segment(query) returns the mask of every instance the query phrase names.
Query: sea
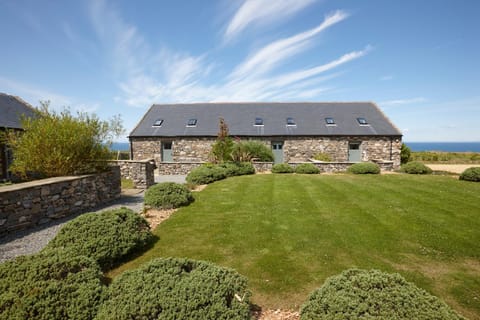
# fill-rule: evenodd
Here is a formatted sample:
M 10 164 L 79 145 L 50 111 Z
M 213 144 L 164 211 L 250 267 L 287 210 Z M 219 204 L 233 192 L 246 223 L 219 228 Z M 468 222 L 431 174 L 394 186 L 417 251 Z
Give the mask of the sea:
M 480 152 L 480 142 L 404 142 L 412 151 L 430 151 L 453 152 Z M 113 151 L 130 151 L 129 142 L 114 142 L 110 149 Z

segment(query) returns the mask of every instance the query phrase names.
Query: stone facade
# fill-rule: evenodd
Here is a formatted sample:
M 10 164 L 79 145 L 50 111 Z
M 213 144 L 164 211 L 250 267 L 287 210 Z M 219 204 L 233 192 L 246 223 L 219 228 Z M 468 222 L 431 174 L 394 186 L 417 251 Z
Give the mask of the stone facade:
M 290 162 L 289 165 L 295 168 L 297 165 L 304 163 L 310 163 L 314 165 L 319 168 L 321 173 L 333 173 L 346 172 L 349 167 L 355 163 L 348 162 Z M 376 162 L 380 167 L 381 171 L 393 171 L 393 162 L 391 161 Z
M 141 189 L 146 189 L 154 184 L 154 178 L 155 162 L 152 160 L 119 160 L 115 161 L 111 161 L 120 167 L 121 177 L 127 179 L 131 180 L 136 188 Z
M 249 137 L 249 139 L 259 140 L 270 146 L 272 141 L 283 141 L 283 152 L 284 162 L 298 162 L 307 161 L 319 153 L 325 153 L 329 155 L 333 162 L 348 162 L 349 146 L 350 142 L 360 142 L 361 161 L 370 161 L 377 160 L 392 161 L 394 170 L 400 166 L 400 153 L 402 141 L 400 137 L 366 136 L 328 136 L 310 137 L 300 136 L 296 137 L 292 136 L 286 136 L 284 137 Z M 215 141 L 215 137 L 203 138 L 191 138 L 165 139 L 153 137 L 151 138 L 132 138 L 133 158 L 139 160 L 153 158 L 157 164 L 163 163 L 162 154 L 162 142 L 172 142 L 172 162 L 184 163 L 209 161 L 209 155 L 212 145 Z
M 121 190 L 120 181 L 120 167 L 112 166 L 110 172 L 79 176 L 50 178 L 0 187 L 0 236 L 12 231 L 31 227 L 45 223 L 55 219 L 88 211 L 101 204 L 107 203 L 120 197 Z

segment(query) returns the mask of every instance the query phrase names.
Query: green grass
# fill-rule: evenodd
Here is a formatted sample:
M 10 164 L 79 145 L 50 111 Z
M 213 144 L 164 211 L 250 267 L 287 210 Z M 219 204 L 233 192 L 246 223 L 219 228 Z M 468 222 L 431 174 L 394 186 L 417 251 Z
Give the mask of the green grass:
M 223 266 L 231 267 L 248 277 L 254 303 L 268 308 L 299 308 L 312 290 L 322 285 L 325 279 L 348 268 L 376 268 L 389 272 L 398 272 L 421 287 L 440 297 L 458 311 L 473 319 L 480 319 L 480 183 L 463 182 L 446 176 L 382 175 L 371 176 L 355 175 L 276 175 L 272 174 L 236 177 L 214 183 L 195 195 L 197 200 L 188 207 L 182 208 L 154 231 L 159 240 L 152 249 L 110 273 L 113 277 L 125 270 L 135 268 L 155 257 L 185 257 L 210 261 Z
M 131 179 L 123 178 L 121 180 L 121 188 L 124 189 L 134 189 L 135 187 L 134 183 Z
M 427 163 L 446 164 L 480 164 L 480 153 L 470 152 L 448 152 L 423 151 L 419 152 L 412 152 L 410 161 L 419 161 Z

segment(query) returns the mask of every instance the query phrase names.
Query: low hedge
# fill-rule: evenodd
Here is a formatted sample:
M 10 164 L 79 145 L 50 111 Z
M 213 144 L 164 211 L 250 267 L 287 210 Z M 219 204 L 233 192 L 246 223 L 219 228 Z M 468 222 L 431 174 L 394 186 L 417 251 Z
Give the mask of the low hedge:
M 320 173 L 320 169 L 313 164 L 309 163 L 302 163 L 304 164 L 300 164 L 295 167 L 295 173 L 300 174 L 316 174 Z
M 192 183 L 198 185 L 208 184 L 216 181 L 224 179 L 227 177 L 225 169 L 214 165 L 203 165 L 190 171 L 186 178 L 186 182 Z
M 417 161 L 413 161 L 402 165 L 400 171 L 405 173 L 412 174 L 430 174 L 432 173 L 432 169 L 431 169 L 422 163 Z
M 280 163 L 272 166 L 271 172 L 274 173 L 293 173 L 294 171 L 294 170 L 289 164 L 285 163 Z
M 350 166 L 347 170 L 347 172 L 355 174 L 379 174 L 380 172 L 380 167 L 376 164 L 372 162 L 362 162 L 360 163 L 356 163 Z
M 471 181 L 476 182 L 480 182 L 480 167 L 472 167 L 463 171 L 459 177 L 460 180 Z
M 255 169 L 251 162 L 227 162 L 217 165 L 221 168 L 225 169 L 225 173 L 227 177 L 255 174 Z
M 82 320 L 94 318 L 103 299 L 105 287 L 102 283 L 103 277 L 100 269 L 96 262 L 84 256 L 73 256 L 62 251 L 52 251 L 31 256 L 25 256 L 0 264 L 0 319 L 31 319 L 50 320 L 77 319 Z
M 326 319 L 414 319 L 422 320 L 439 319 L 445 320 L 465 319 L 458 315 L 454 311 L 438 298 L 417 287 L 398 274 L 390 274 L 375 270 L 368 270 L 350 269 L 336 276 L 327 279 L 322 287 L 314 291 L 301 309 L 301 320 Z
M 99 213 L 90 213 L 84 214 L 67 223 L 59 232 L 54 239 L 49 242 L 44 251 L 49 251 L 57 249 L 62 249 L 69 252 L 73 255 L 82 255 L 93 258 L 100 266 L 104 270 L 114 266 L 124 257 L 133 252 L 146 245 L 152 238 L 148 223 L 144 218 L 126 207 Z
M 169 259 L 156 259 L 138 269 L 125 272 L 113 281 L 108 290 L 107 300 L 100 309 L 97 316 L 97 320 L 110 319 L 250 319 L 249 308 L 249 302 L 250 294 L 247 290 L 247 279 L 230 269 L 222 268 L 206 262 L 183 259 L 167 258 Z
M 160 209 L 169 209 L 176 208 L 187 205 L 194 201 L 193 195 L 189 189 L 184 185 L 172 182 L 166 182 L 162 183 L 156 184 L 150 187 L 146 190 L 144 199 L 145 205 L 153 208 Z

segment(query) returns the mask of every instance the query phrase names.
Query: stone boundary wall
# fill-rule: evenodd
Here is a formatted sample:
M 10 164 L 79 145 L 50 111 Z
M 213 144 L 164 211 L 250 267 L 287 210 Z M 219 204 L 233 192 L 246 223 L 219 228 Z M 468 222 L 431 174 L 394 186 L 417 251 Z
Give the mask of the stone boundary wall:
M 146 189 L 151 186 L 155 183 L 154 178 L 154 171 L 156 167 L 155 162 L 152 158 L 151 160 L 121 160 L 111 161 L 110 163 L 116 164 L 120 167 L 121 177 L 133 181 L 135 188 L 142 189 Z
M 271 171 L 272 167 L 274 163 L 272 162 L 252 162 L 253 167 L 254 166 L 256 173 L 267 172 Z
M 39 180 L 0 187 L 0 237 L 9 232 L 39 225 L 64 217 L 88 211 L 101 204 L 107 203 L 120 197 L 121 190 L 120 167 L 112 166 L 110 172 L 78 176 L 58 177 Z
M 200 166 L 206 162 L 162 162 L 157 165 L 158 171 L 160 175 L 186 175 L 192 170 Z
M 310 163 L 314 165 L 321 170 L 320 172 L 330 173 L 345 172 L 349 167 L 356 163 L 350 162 L 289 162 L 289 165 L 295 168 L 297 165 L 305 163 Z M 380 167 L 381 171 L 393 171 L 394 165 L 393 161 L 383 161 L 381 162 L 376 162 Z

